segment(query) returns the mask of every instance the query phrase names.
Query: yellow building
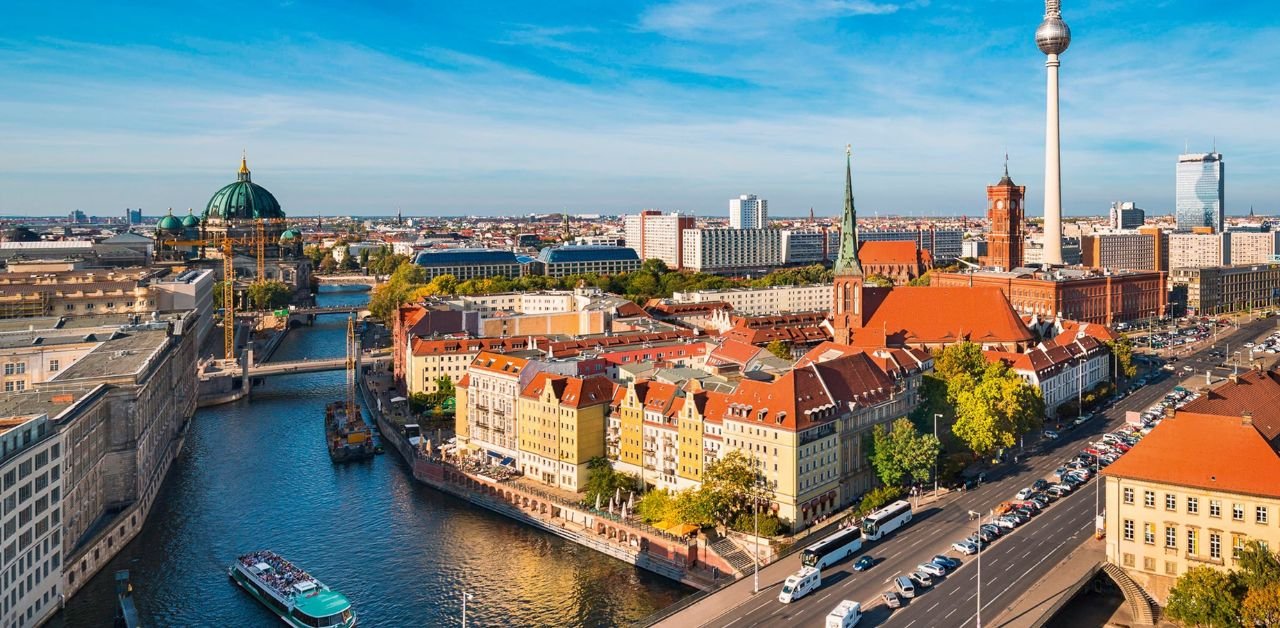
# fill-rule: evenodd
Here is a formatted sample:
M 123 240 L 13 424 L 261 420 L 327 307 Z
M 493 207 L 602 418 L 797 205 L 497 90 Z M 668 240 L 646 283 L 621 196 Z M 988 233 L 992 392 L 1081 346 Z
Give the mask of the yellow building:
M 606 413 L 613 395 L 613 385 L 607 378 L 596 376 L 584 378 L 538 373 L 523 389 L 517 402 L 519 437 L 519 469 L 528 477 L 558 488 L 576 492 L 585 488 L 588 471 L 587 464 L 592 458 L 604 456 Z
M 449 378 L 456 386 L 467 372 L 474 359 L 482 351 L 508 353 L 528 349 L 530 345 L 528 338 L 477 338 L 434 340 L 413 338 L 408 341 L 408 349 L 405 353 L 404 376 L 407 394 L 423 393 L 433 394 L 439 391 L 439 380 L 443 377 Z
M 1103 473 L 1106 482 L 1105 523 L 1107 559 L 1163 606 L 1176 579 L 1194 566 L 1209 566 L 1224 570 L 1232 569 L 1247 540 L 1260 540 L 1273 549 L 1280 546 L 1280 455 L 1276 449 L 1280 432 L 1280 379 L 1273 373 L 1253 372 L 1199 399 L 1163 422 Z M 1266 416 L 1242 408 L 1258 404 Z

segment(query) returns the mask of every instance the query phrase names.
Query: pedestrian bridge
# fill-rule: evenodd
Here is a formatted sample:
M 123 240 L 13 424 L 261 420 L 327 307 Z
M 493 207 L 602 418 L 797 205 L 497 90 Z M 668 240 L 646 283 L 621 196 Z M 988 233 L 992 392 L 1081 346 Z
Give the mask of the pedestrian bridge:
M 314 359 L 260 363 L 250 366 L 247 370 L 247 375 L 251 378 L 261 378 L 274 376 L 344 370 L 346 366 L 346 357 Z M 200 371 L 200 379 L 207 380 L 225 376 L 238 377 L 245 373 L 240 367 L 234 365 L 227 369 L 220 368 L 218 364 L 210 363 Z M 390 356 L 383 351 L 366 352 L 361 358 L 360 365 L 376 364 L 390 360 Z

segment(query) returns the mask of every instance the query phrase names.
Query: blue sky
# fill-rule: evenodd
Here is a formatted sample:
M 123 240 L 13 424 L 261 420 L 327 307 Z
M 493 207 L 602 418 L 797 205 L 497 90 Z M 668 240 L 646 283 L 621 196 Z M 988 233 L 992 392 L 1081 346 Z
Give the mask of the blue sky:
M 725 216 L 729 197 L 752 191 L 770 200 L 771 213 L 836 215 L 842 205 L 844 144 L 853 144 L 855 194 L 863 214 L 980 214 L 986 186 L 998 180 L 1006 150 L 1015 182 L 1028 186 L 1029 206 L 1038 215 L 1043 185 L 1045 69 L 1032 37 L 1044 10 L 1036 0 L 675 0 L 668 2 L 411 2 L 406 0 L 310 2 L 56 3 L 17 0 L 0 23 L 0 214 L 63 214 L 75 208 L 106 216 L 140 205 L 148 214 L 203 205 L 234 173 L 241 150 L 247 149 L 255 180 L 273 190 L 288 214 L 514 214 L 556 211 L 615 213 L 650 207 Z M 1280 18 L 1264 1 L 1063 0 L 1074 38 L 1061 66 L 1064 206 L 1069 214 L 1102 213 L 1112 200 L 1133 200 L 1156 214 L 1172 210 L 1175 156 L 1185 148 L 1208 150 L 1214 140 L 1226 159 L 1228 213 L 1278 212 Z

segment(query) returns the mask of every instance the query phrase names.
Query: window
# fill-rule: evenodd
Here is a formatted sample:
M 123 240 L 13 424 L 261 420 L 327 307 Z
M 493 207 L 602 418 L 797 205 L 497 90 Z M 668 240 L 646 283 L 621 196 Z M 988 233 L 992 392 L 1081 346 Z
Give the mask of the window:
M 1198 553 L 1198 535 L 1196 529 L 1187 529 L 1187 552 L 1190 556 Z
M 1165 506 L 1166 510 L 1171 511 L 1176 511 L 1176 506 L 1177 502 L 1176 495 L 1167 493 L 1165 496 Z
M 1172 526 L 1166 526 L 1165 543 L 1166 548 L 1176 549 L 1177 545 L 1177 537 L 1176 528 Z
M 60 360 L 56 359 L 51 359 L 49 365 L 49 372 L 56 372 L 60 370 Z
M 1144 503 L 1145 507 L 1150 508 L 1154 508 L 1155 502 L 1155 493 L 1152 491 L 1144 491 Z
M 1129 567 L 1133 567 L 1135 563 L 1134 555 L 1126 552 L 1123 556 L 1123 560 L 1124 566 Z
M 1255 520 L 1257 524 L 1267 524 L 1269 519 L 1268 510 L 1267 506 L 1257 506 L 1256 509 Z
M 1239 560 L 1244 550 L 1246 537 L 1242 535 L 1233 535 L 1232 551 L 1234 560 Z
M 1209 535 L 1209 553 L 1211 559 L 1221 559 L 1221 539 L 1219 534 L 1211 532 Z
M 1243 504 L 1233 503 L 1232 510 L 1233 520 L 1238 521 L 1244 521 L 1245 517 L 1245 509 Z
M 1144 543 L 1150 545 L 1155 545 L 1155 525 L 1151 523 L 1144 523 Z
M 1134 503 L 1134 490 L 1131 488 L 1123 488 L 1123 502 L 1130 505 Z
M 1187 514 L 1198 514 L 1198 510 L 1199 502 L 1198 498 L 1194 497 L 1187 497 Z
M 1221 502 L 1217 500 L 1210 500 L 1209 516 L 1217 518 L 1221 518 Z

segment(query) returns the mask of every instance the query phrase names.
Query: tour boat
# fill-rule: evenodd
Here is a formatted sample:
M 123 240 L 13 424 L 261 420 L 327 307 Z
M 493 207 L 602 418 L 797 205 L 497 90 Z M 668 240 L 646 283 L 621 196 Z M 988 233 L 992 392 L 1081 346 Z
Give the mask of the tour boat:
M 319 581 L 274 552 L 264 550 L 240 556 L 228 570 L 228 575 L 239 585 L 278 616 L 287 625 L 298 627 L 330 627 L 351 628 L 358 624 L 348 599 Z

